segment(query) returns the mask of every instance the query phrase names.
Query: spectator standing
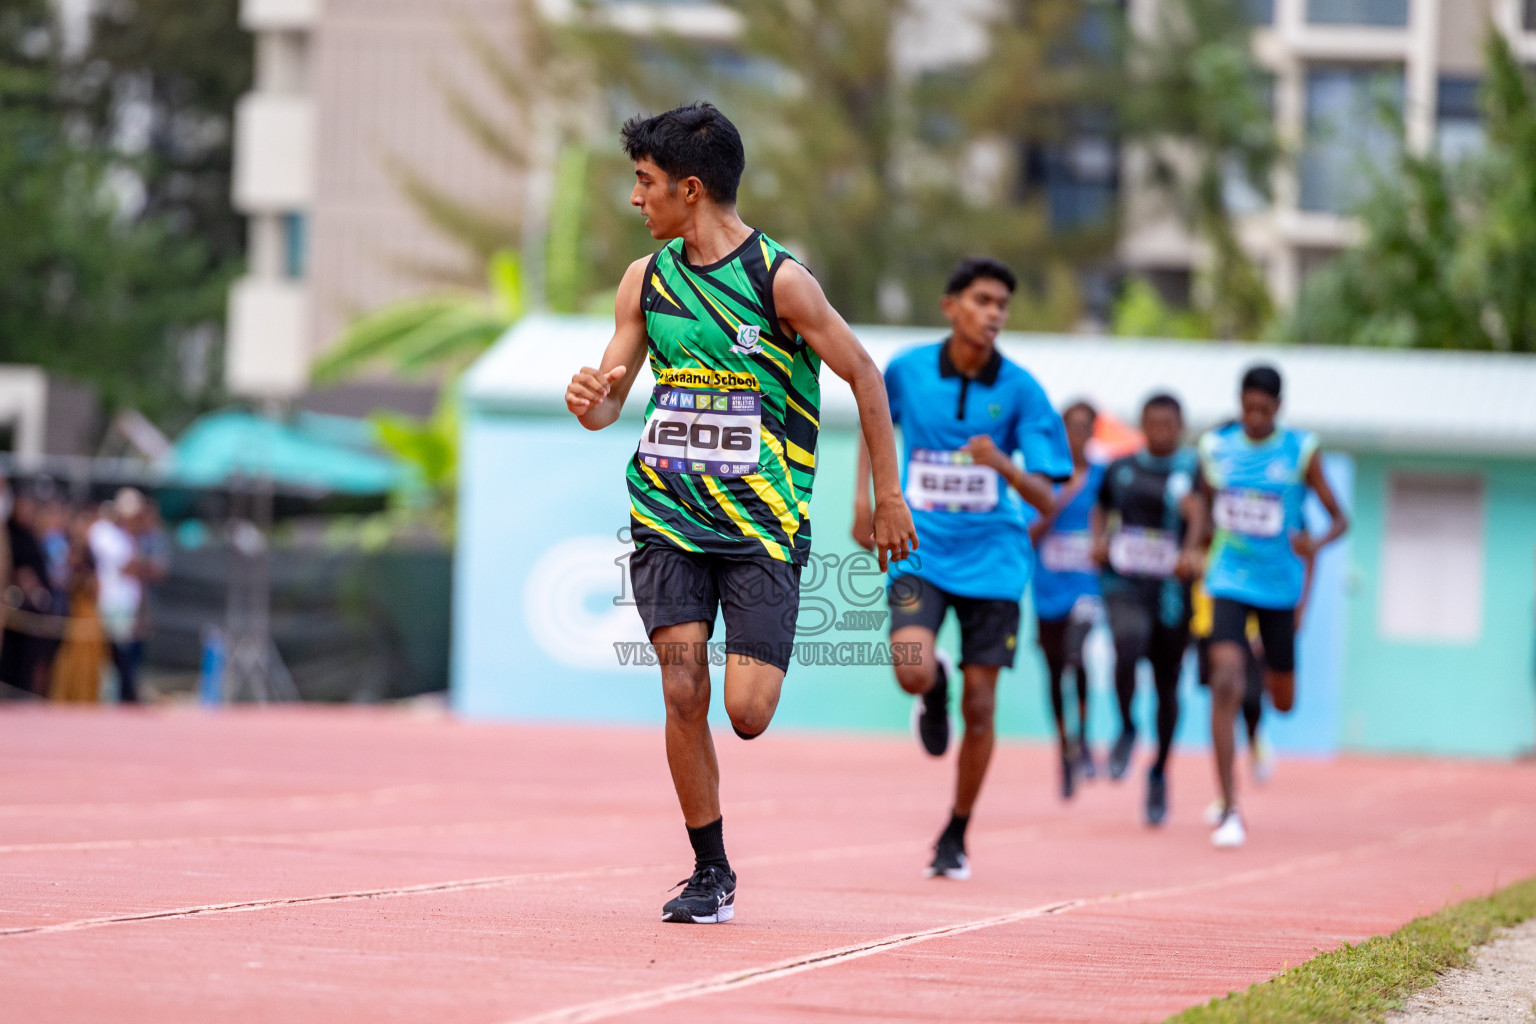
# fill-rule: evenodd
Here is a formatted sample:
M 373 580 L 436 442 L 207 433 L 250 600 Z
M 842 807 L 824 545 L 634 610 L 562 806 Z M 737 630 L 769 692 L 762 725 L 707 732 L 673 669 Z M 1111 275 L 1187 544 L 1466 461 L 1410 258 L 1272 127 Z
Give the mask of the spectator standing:
M 53 700 L 69 702 L 96 702 L 99 698 L 102 669 L 109 655 L 108 644 L 97 606 L 99 583 L 89 538 L 92 517 L 87 514 L 76 521 L 69 540 L 66 584 L 69 596 L 69 617 L 62 644 L 52 665 L 50 695 Z
M 7 522 L 6 532 L 11 556 L 11 574 L 5 597 L 7 607 L 23 613 L 22 620 L 36 622 L 36 616 L 50 615 L 53 610 L 52 594 L 48 587 L 48 570 L 45 556 L 34 531 L 38 504 L 28 492 L 16 492 Z M 0 642 L 0 681 L 14 688 L 40 696 L 46 693 L 45 683 L 38 670 L 42 645 L 34 627 L 25 631 L 14 627 L 8 622 Z
M 138 702 L 137 678 L 138 656 L 142 648 L 136 639 L 139 612 L 143 596 L 143 585 L 135 570 L 136 544 L 130 525 L 141 511 L 144 500 L 141 492 L 125 488 L 110 502 L 103 504 L 99 518 L 89 527 L 88 544 L 95 563 L 98 583 L 98 608 L 118 677 L 118 697 L 120 702 L 130 704 Z

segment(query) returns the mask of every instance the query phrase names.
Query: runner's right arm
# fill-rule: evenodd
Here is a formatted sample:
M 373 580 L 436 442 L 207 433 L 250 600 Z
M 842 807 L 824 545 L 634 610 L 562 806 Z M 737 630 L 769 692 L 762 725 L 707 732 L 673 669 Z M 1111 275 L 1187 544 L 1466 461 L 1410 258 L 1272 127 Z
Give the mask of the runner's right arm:
M 1040 513 L 1053 519 L 1059 510 L 1059 505 L 1065 505 L 1071 501 L 1073 495 L 1063 494 L 1059 504 L 1050 480 L 1042 474 L 1028 472 L 1020 468 L 997 445 L 990 435 L 982 434 L 971 437 L 965 447 L 978 464 L 988 466 L 1001 475 L 1007 483 Z M 1079 480 L 1078 490 L 1083 484 Z
M 598 368 L 583 367 L 573 376 L 565 394 L 566 406 L 588 430 L 599 430 L 616 421 L 646 355 L 646 329 L 641 303 L 644 276 L 650 256 L 631 263 L 619 286 L 615 310 L 616 327 Z

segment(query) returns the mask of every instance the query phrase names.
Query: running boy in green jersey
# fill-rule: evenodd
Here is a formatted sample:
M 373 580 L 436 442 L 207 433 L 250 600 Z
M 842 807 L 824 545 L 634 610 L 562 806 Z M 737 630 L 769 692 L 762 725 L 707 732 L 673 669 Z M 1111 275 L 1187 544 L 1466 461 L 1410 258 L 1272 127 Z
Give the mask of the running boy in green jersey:
M 889 409 L 881 373 L 808 271 L 775 242 L 743 223 L 734 206 L 745 157 L 737 128 L 710 104 L 696 104 L 624 124 L 621 141 L 636 167 L 632 198 L 653 237 L 668 244 L 629 266 L 618 289 L 615 332 L 598 368 L 582 367 L 566 391 L 567 406 L 589 430 L 613 424 L 646 356 L 656 381 L 627 477 L 636 550 L 629 565 L 637 604 L 662 666 L 667 758 L 697 863 L 681 894 L 663 907 L 663 920 L 714 924 L 733 918 L 736 877 L 725 857 L 717 761 L 707 719 L 711 692 L 706 645 L 718 610 L 725 621 L 724 704 L 736 733 L 746 740 L 763 733 L 773 716 L 792 651 L 801 572 L 810 552 L 809 512 L 819 425 L 819 368 L 823 361 L 852 387 L 873 469 L 875 498 L 872 532 L 882 567 L 908 557 L 918 540 L 902 495 Z

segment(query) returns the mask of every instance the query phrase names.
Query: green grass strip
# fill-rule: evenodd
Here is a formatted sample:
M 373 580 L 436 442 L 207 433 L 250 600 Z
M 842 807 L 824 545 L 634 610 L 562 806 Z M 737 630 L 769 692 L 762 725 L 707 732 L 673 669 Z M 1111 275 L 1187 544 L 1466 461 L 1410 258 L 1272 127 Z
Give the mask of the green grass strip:
M 1416 919 L 1390 935 L 1379 936 L 1320 955 L 1269 980 L 1173 1016 L 1166 1024 L 1350 1024 L 1381 1019 L 1415 991 L 1433 984 L 1444 970 L 1471 964 L 1473 948 L 1489 940 L 1497 929 L 1514 925 L 1536 915 L 1536 877 L 1481 898 L 1472 899 Z

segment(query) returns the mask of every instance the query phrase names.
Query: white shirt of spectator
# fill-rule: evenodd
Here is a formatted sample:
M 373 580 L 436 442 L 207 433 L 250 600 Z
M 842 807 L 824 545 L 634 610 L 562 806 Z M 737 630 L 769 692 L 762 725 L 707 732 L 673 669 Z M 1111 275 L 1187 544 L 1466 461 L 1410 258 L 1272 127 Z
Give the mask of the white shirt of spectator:
M 121 643 L 132 640 L 143 591 L 141 581 L 123 571 L 135 558 L 135 541 L 130 533 L 111 521 L 102 519 L 91 525 L 88 536 L 89 544 L 96 563 L 99 586 L 98 606 L 106 632 L 112 641 Z

